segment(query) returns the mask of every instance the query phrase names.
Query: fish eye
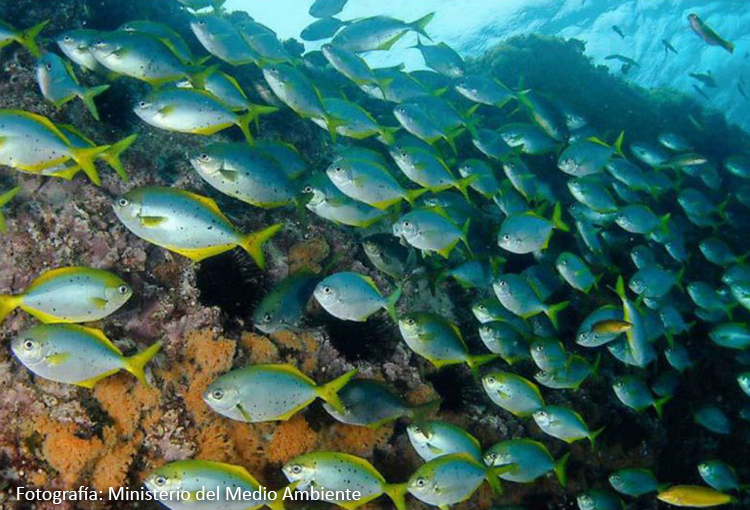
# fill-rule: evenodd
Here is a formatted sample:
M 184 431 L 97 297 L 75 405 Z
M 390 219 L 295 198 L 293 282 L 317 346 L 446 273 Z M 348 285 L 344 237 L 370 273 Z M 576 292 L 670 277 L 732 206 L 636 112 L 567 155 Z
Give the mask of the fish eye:
M 486 455 L 486 459 L 491 462 L 493 462 L 496 458 L 497 460 L 497 454 L 495 453 L 489 453 Z
M 95 43 L 96 45 L 100 45 L 104 43 L 103 39 L 98 39 Z
M 223 390 L 221 389 L 216 389 L 212 391 L 211 396 L 216 400 L 220 400 L 223 398 L 224 394 Z
M 148 106 L 147 102 L 143 101 L 142 101 L 138 103 L 141 108 L 146 108 Z
M 125 198 L 120 198 L 118 201 L 118 205 L 121 207 L 126 207 L 129 205 L 129 201 Z
M 409 317 L 405 319 L 405 323 L 410 326 L 413 326 L 416 322 L 414 318 L 413 317 Z
M 488 384 L 493 384 L 497 381 L 496 380 L 494 376 L 488 376 L 486 380 Z
M 52 69 L 52 65 L 51 63 L 47 63 L 45 66 L 45 68 L 49 71 L 53 70 Z
M 122 285 L 118 287 L 118 292 L 123 295 L 128 293 L 130 289 L 129 288 L 127 285 Z
M 544 350 L 544 346 L 541 344 L 537 344 L 539 345 L 534 346 L 534 349 L 538 352 L 542 352 Z
M 407 220 L 408 221 L 404 221 L 403 224 L 404 227 L 409 228 L 411 226 L 411 222 Z
M 290 467 L 290 471 L 294 474 L 300 474 L 302 471 L 302 466 L 298 465 L 299 464 L 295 464 Z
M 503 234 L 503 240 L 505 241 L 509 241 L 511 240 L 511 236 L 509 234 L 505 234 L 504 236 Z
M 425 478 L 421 477 L 417 479 L 416 482 L 417 487 L 424 487 L 427 485 L 427 481 Z
M 338 173 L 343 172 L 343 168 L 340 166 L 338 166 L 333 170 Z
M 206 24 L 207 23 L 203 20 L 201 20 L 198 22 L 199 26 L 205 26 Z
M 161 476 L 157 476 L 154 480 L 155 485 L 161 487 L 165 485 L 167 481 L 165 477 Z
M 330 286 L 326 286 L 321 290 L 326 294 L 330 294 L 332 292 L 332 288 Z
M 23 346 L 25 350 L 29 351 L 33 349 L 35 349 L 34 348 L 36 344 L 32 339 L 27 339 L 23 342 Z
M 71 37 L 66 35 L 63 40 L 66 42 L 69 42 L 71 39 Z
M 210 156 L 206 153 L 201 153 L 198 158 L 204 161 L 208 161 L 210 158 Z
M 272 316 L 270 313 L 266 313 L 263 317 L 263 321 L 267 323 L 271 321 L 273 317 Z
M 538 372 L 538 376 L 542 378 L 548 377 L 547 376 L 547 372 L 543 370 L 542 370 Z
M 305 186 L 302 191 L 307 194 L 314 192 L 312 186 L 308 186 L 310 185 L 306 186 Z

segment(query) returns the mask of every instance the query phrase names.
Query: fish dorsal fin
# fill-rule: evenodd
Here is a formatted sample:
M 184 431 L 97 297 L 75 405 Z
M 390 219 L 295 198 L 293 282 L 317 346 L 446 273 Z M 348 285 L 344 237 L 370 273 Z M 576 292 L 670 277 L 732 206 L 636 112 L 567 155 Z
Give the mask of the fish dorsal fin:
M 108 348 L 122 357 L 122 353 L 120 349 L 112 343 L 112 342 L 101 330 L 78 325 L 70 325 L 73 327 L 80 330 L 82 332 L 96 338 L 98 340 Z
M 64 66 L 67 72 L 76 85 L 80 85 L 79 81 L 76 75 L 72 66 L 72 63 L 69 61 L 64 61 Z
M 437 206 L 433 206 L 426 209 L 450 221 L 451 221 L 452 224 L 453 222 L 449 214 L 441 207 Z
M 25 117 L 44 126 L 46 128 L 53 132 L 60 138 L 68 145 L 71 145 L 70 140 L 61 132 L 59 128 L 52 123 L 49 119 L 41 115 L 33 113 L 20 110 L 11 110 L 12 113 Z
M 87 268 L 75 266 L 63 267 L 47 271 L 32 282 L 32 283 L 26 291 L 27 293 L 45 284 L 58 278 L 85 270 Z
M 194 461 L 207 467 L 214 470 L 226 472 L 236 477 L 251 483 L 254 487 L 259 485 L 257 480 L 249 473 L 245 467 L 212 461 L 201 461 Z
M 317 386 L 317 383 L 311 378 L 303 373 L 296 367 L 292 365 L 288 364 L 269 364 L 265 365 L 258 365 L 254 368 L 261 368 L 267 370 L 279 372 L 291 375 L 298 378 L 303 380 L 308 383 L 312 386 Z
M 372 278 L 368 276 L 362 275 L 360 275 L 361 279 L 374 290 L 376 291 L 378 295 L 382 295 L 379 289 Z
M 611 146 L 602 140 L 597 137 L 593 136 L 594 137 L 589 137 L 587 140 L 590 142 L 609 148 L 611 148 Z
M 228 80 L 237 91 L 246 99 L 247 99 L 247 97 L 244 91 L 235 77 L 223 72 L 218 73 Z
M 213 199 L 184 190 L 175 190 L 184 196 L 200 203 L 205 207 L 229 224 L 231 223 L 221 211 L 216 203 Z
M 84 140 L 87 143 L 92 146 L 95 146 L 95 143 L 78 128 L 70 124 L 60 124 L 59 127 L 61 130 L 69 132 Z

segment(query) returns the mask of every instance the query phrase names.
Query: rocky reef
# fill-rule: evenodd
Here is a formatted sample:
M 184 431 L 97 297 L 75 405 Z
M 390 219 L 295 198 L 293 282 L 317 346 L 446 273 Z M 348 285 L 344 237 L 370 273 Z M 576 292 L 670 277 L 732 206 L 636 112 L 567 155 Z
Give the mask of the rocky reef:
M 315 450 L 342 451 L 366 457 L 393 483 L 405 481 L 421 462 L 408 443 L 402 421 L 373 430 L 334 422 L 317 403 L 285 423 L 249 424 L 228 421 L 206 407 L 200 395 L 218 374 L 252 363 L 290 363 L 317 380 L 326 381 L 356 367 L 361 375 L 389 382 L 414 406 L 441 397 L 440 417 L 470 430 L 485 446 L 510 437 L 540 437 L 541 431 L 495 408 L 464 365 L 437 370 L 403 346 L 397 328 L 385 317 L 374 317 L 365 325 L 337 322 L 311 304 L 305 329 L 265 336 L 253 331 L 251 311 L 270 287 L 300 267 L 318 271 L 333 259 L 336 270 L 354 270 L 370 276 L 384 289 L 391 285 L 368 265 L 359 245 L 360 233 L 311 217 L 305 229 L 294 210 L 265 211 L 239 205 L 210 188 L 190 167 L 185 154 L 205 142 L 201 137 L 157 130 L 136 119 L 131 106 L 148 86 L 120 79 L 98 100 L 102 121 L 94 121 L 81 103 L 75 101 L 58 110 L 43 100 L 36 83 L 33 58 L 17 46 L 1 50 L 0 108 L 29 110 L 47 116 L 57 123 L 75 125 L 98 143 L 111 143 L 135 133 L 138 141 L 122 156 L 130 180 L 127 184 L 102 167 L 103 186 L 95 188 L 82 175 L 70 182 L 22 174 L 4 167 L 0 173 L 0 191 L 21 185 L 22 193 L 4 209 L 9 232 L 0 238 L 0 292 L 21 292 L 42 271 L 59 266 L 82 265 L 111 270 L 130 282 L 135 296 L 117 313 L 98 324 L 126 354 L 160 339 L 165 346 L 149 369 L 150 388 L 124 373 L 105 379 L 93 391 L 35 378 L 12 357 L 8 341 L 34 321 L 22 312 L 13 313 L 0 327 L 0 507 L 15 510 L 27 508 L 11 498 L 17 485 L 57 489 L 88 486 L 98 490 L 139 485 L 148 471 L 170 461 L 190 458 L 222 461 L 244 466 L 268 487 L 279 488 L 285 483 L 279 466 L 298 455 Z M 667 91 L 647 92 L 627 84 L 589 63 L 579 42 L 529 36 L 510 40 L 470 65 L 488 69 L 504 82 L 551 93 L 586 112 L 593 123 L 616 134 L 622 129 L 651 139 L 665 127 L 681 132 L 677 120 L 690 110 L 706 135 L 697 149 L 709 156 L 750 141 L 745 133 L 727 125 L 719 113 L 705 111 L 692 100 Z M 626 411 L 614 401 L 609 384 L 612 373 L 607 359 L 598 378 L 575 392 L 555 392 L 548 404 L 564 403 L 580 411 L 594 427 L 610 430 L 597 451 L 582 443 L 571 445 L 570 480 L 566 490 L 550 478 L 530 485 L 505 484 L 505 501 L 534 509 L 573 508 L 576 491 L 605 483 L 606 474 L 626 465 L 648 467 L 669 479 L 688 472 L 705 454 L 722 452 L 722 458 L 740 467 L 750 453 L 747 436 L 733 449 L 707 435 L 681 439 L 679 448 L 670 438 L 681 433 L 682 424 Z M 243 252 L 236 251 L 196 264 L 134 237 L 117 220 L 110 206 L 111 198 L 133 187 L 146 184 L 178 186 L 213 197 L 234 223 L 249 231 L 279 221 L 286 227 L 267 247 L 268 270 L 262 273 Z M 192 40 L 184 12 L 176 1 L 61 0 L 57 1 L 15 0 L 0 3 L 0 18 L 25 27 L 51 18 L 39 40 L 50 50 L 58 33 L 80 27 L 111 29 L 133 18 L 165 22 Z M 330 161 L 333 148 L 326 132 L 284 111 L 260 119 L 259 138 L 280 139 L 295 145 L 312 169 L 323 169 Z M 421 283 L 409 282 L 400 308 L 436 310 L 461 325 L 470 343 L 478 345 L 475 322 L 467 312 L 472 294 L 449 282 L 437 298 Z M 157 508 L 157 503 L 99 502 L 58 504 L 59 509 Z M 710 379 L 720 393 L 720 381 L 712 381 L 712 371 L 721 370 L 721 358 L 717 356 L 689 378 L 693 386 Z M 455 508 L 465 509 L 492 508 L 492 493 L 485 487 L 471 500 Z M 245 84 L 259 81 L 258 70 L 241 69 L 237 78 Z M 381 498 L 363 508 L 390 508 L 390 503 Z M 214 138 L 239 140 L 240 133 L 228 132 Z M 556 442 L 551 454 L 561 456 L 562 443 Z M 638 509 L 656 508 L 657 502 L 648 500 Z M 53 508 L 52 503 L 37 503 L 35 509 Z M 572 314 L 583 316 L 587 310 L 573 308 Z M 427 508 L 415 501 L 409 508 Z

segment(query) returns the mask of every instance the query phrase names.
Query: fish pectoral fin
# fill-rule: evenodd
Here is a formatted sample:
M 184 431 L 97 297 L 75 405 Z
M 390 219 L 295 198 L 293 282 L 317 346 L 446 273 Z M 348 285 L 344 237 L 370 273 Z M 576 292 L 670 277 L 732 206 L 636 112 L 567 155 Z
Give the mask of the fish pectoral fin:
M 443 454 L 443 450 L 437 447 L 430 444 L 428 444 L 427 447 L 430 452 L 436 455 L 441 455 Z
M 105 309 L 109 302 L 108 300 L 102 298 L 96 297 L 91 297 L 90 301 L 97 309 L 101 310 Z
M 220 170 L 221 176 L 228 180 L 232 182 L 236 182 L 238 178 L 239 173 L 237 171 L 225 169 Z
M 139 219 L 142 226 L 147 227 L 155 227 L 166 221 L 167 219 L 166 217 L 152 216 L 139 216 Z
M 70 353 L 59 353 L 52 355 L 48 356 L 45 358 L 48 363 L 54 366 L 60 365 L 66 361 L 70 357 Z
M 167 105 L 158 110 L 159 114 L 164 115 L 168 115 L 174 111 L 176 106 L 172 105 Z
M 103 379 L 115 374 L 121 369 L 114 369 L 99 375 L 87 380 L 82 381 L 75 383 L 78 386 L 85 387 L 83 388 L 93 389 L 96 384 Z
M 238 403 L 236 406 L 237 409 L 245 420 L 246 422 L 251 423 L 253 422 L 252 417 L 247 412 L 242 405 L 242 404 Z

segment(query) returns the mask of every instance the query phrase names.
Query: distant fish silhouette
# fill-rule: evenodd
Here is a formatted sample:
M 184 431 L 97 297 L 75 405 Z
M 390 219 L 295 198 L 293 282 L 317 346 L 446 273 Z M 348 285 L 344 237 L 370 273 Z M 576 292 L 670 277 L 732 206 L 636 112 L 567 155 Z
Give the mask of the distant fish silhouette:
M 617 25 L 613 25 L 612 28 L 612 30 L 616 33 L 623 39 L 625 39 L 625 35 L 621 29 Z
M 710 71 L 706 73 L 690 73 L 689 76 L 694 79 L 700 82 L 707 87 L 712 88 L 717 88 L 717 83 L 711 75 Z
M 720 46 L 732 54 L 734 51 L 735 45 L 732 43 L 727 41 L 721 37 L 707 24 L 702 20 L 700 18 L 697 14 L 692 13 L 687 16 L 691 27 L 696 34 L 708 44 L 714 46 Z
M 743 86 L 742 83 L 738 83 L 737 86 L 737 88 L 740 94 L 746 99 L 748 99 L 748 96 L 747 96 Z
M 666 54 L 671 51 L 672 53 L 677 54 L 678 54 L 678 52 L 674 47 L 668 40 L 664 39 L 662 39 L 662 44 L 664 45 L 665 49 L 665 54 Z
M 606 57 L 605 56 L 605 60 L 617 60 L 631 67 L 640 67 L 640 64 L 634 60 L 628 57 L 618 54 L 613 54 Z

